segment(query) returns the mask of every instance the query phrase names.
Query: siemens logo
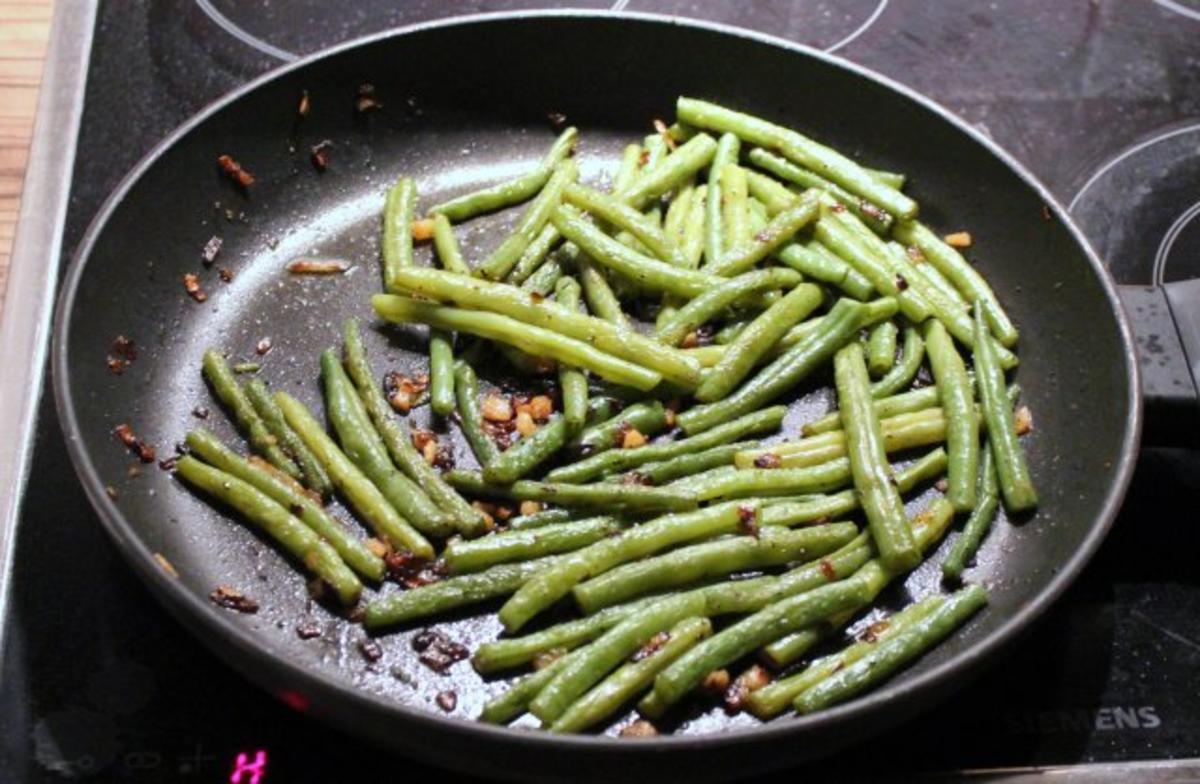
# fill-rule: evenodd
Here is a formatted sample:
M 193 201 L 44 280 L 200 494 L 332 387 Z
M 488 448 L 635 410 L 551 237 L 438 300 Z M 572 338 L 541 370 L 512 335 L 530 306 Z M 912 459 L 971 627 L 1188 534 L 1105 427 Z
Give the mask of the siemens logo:
M 1012 734 L 1087 733 L 1098 731 L 1116 731 L 1130 729 L 1154 729 L 1160 727 L 1162 722 L 1153 706 L 1135 707 L 1114 707 L 1063 709 L 1038 711 L 1009 711 L 1004 716 L 1005 730 Z

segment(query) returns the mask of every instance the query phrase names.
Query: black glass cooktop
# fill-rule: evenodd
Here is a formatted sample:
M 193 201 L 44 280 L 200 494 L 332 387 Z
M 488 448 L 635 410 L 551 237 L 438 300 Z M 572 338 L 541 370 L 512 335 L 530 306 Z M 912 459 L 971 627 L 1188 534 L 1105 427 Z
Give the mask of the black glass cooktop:
M 987 4 L 969 0 L 760 0 L 748 2 L 620 0 L 615 9 L 666 13 L 742 26 L 833 51 L 928 94 L 975 125 L 1026 164 L 1074 214 L 1119 281 L 1133 283 L 1179 280 L 1200 274 L 1200 4 L 1194 0 L 1007 0 Z M 17 546 L 0 690 L 0 779 L 6 782 L 335 782 L 445 775 L 387 756 L 311 720 L 261 692 L 213 657 L 160 609 L 109 544 L 73 477 L 52 403 L 43 402 Z M 1200 589 L 1193 504 L 1200 489 L 1200 455 L 1188 452 L 1144 451 L 1124 510 L 1107 542 L 1065 601 L 989 675 L 936 711 L 862 748 L 792 776 L 874 778 L 886 771 L 904 780 L 922 773 L 1200 758 Z M 105 195 L 152 145 L 201 106 L 283 61 L 356 36 L 455 13 L 555 6 L 521 0 L 445 3 L 434 0 L 275 0 L 115 0 L 100 3 L 63 255 L 68 257 Z

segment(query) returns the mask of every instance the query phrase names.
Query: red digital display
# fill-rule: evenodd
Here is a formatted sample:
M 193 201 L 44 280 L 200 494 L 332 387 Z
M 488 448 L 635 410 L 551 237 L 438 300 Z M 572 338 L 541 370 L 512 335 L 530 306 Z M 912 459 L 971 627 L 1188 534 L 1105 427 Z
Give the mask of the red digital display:
M 266 750 L 260 749 L 253 752 L 253 757 L 246 753 L 240 753 L 236 756 L 229 780 L 230 784 L 260 784 L 265 780 L 268 758 Z

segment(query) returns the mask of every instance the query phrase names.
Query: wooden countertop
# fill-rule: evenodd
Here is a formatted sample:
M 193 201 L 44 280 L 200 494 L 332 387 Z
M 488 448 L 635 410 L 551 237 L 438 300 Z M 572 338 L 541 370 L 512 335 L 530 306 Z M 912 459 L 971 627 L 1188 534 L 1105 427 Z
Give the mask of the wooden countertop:
M 46 47 L 50 34 L 53 0 L 0 0 L 0 308 L 2 305 L 12 244 L 18 214 L 23 177 L 27 162 Z

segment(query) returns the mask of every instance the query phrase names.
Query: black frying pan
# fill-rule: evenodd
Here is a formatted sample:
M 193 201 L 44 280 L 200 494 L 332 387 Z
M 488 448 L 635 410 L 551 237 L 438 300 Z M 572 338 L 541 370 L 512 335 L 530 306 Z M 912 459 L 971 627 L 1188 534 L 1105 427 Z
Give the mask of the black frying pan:
M 603 777 L 653 769 L 673 776 L 747 774 L 817 756 L 902 720 L 952 693 L 1033 621 L 1070 583 L 1099 544 L 1126 489 L 1138 442 L 1141 405 L 1134 346 L 1111 282 L 1058 205 L 1019 165 L 937 106 L 867 71 L 808 49 L 735 30 L 642 16 L 519 14 L 455 20 L 363 40 L 282 68 L 210 107 L 153 150 L 109 198 L 85 237 L 62 292 L 55 329 L 54 388 L 76 470 L 109 533 L 158 597 L 213 650 L 288 703 L 401 752 L 486 775 Z M 552 137 L 546 112 L 559 111 L 584 130 L 579 157 L 585 179 L 612 169 L 621 144 L 646 132 L 649 118 L 669 116 L 680 93 L 713 99 L 799 127 L 875 166 L 907 172 L 926 221 L 941 229 L 969 228 L 977 241 L 977 260 L 1022 331 L 1020 380 L 1038 425 L 1027 446 L 1043 504 L 1031 520 L 999 524 L 969 576 L 993 587 L 993 604 L 958 635 L 874 693 L 822 714 L 761 724 L 746 717 L 729 719 L 717 710 L 684 717 L 674 735 L 651 740 L 569 737 L 481 725 L 470 718 L 504 683 L 481 681 L 465 662 L 443 677 L 421 668 L 409 646 L 412 629 L 381 637 L 385 658 L 370 666 L 356 648 L 364 632 L 306 600 L 303 579 L 268 543 L 189 493 L 157 467 L 128 479 L 131 456 L 112 437 L 113 426 L 126 421 L 165 456 L 195 421 L 191 412 L 199 404 L 213 406 L 198 371 L 201 352 L 213 344 L 250 359 L 260 337 L 274 339 L 262 375 L 318 406 L 317 353 L 338 340 L 338 324 L 352 313 L 372 323 L 367 296 L 378 287 L 378 220 L 383 188 L 403 171 L 418 177 L 424 204 L 519 170 L 536 159 Z M 368 330 L 376 370 L 415 368 L 425 360 L 416 332 Z M 286 260 L 313 252 L 356 260 L 355 271 L 337 279 L 290 278 L 281 269 Z M 488 608 L 441 626 L 472 647 L 500 632 Z M 206 597 L 218 583 L 236 586 L 263 605 L 253 617 L 216 608 Z M 214 159 L 230 153 L 259 177 L 246 197 L 215 172 Z M 108 373 L 104 359 L 118 333 L 135 339 L 141 355 L 122 376 Z M 936 557 L 889 598 L 893 603 L 937 588 Z M 232 284 L 201 268 L 199 250 L 214 233 L 225 240 L 217 264 L 236 273 Z M 468 251 L 491 246 L 509 215 L 474 224 L 464 237 Z M 372 82 L 385 108 L 363 117 L 352 109 L 357 85 Z M 308 162 L 308 147 L 328 137 L 334 144 L 329 170 L 320 175 Z M 181 277 L 198 272 L 211 298 L 200 305 L 185 295 Z M 815 389 L 800 397 L 795 407 L 812 411 L 829 403 L 828 391 Z M 456 715 L 446 716 L 432 701 L 446 688 L 458 692 Z M 323 637 L 301 641 L 294 628 L 304 618 L 317 618 Z M 302 89 L 311 95 L 312 115 L 297 125 L 294 108 Z M 151 556 L 164 554 L 180 574 L 173 579 Z M 235 433 L 216 416 L 206 424 L 231 439 Z

